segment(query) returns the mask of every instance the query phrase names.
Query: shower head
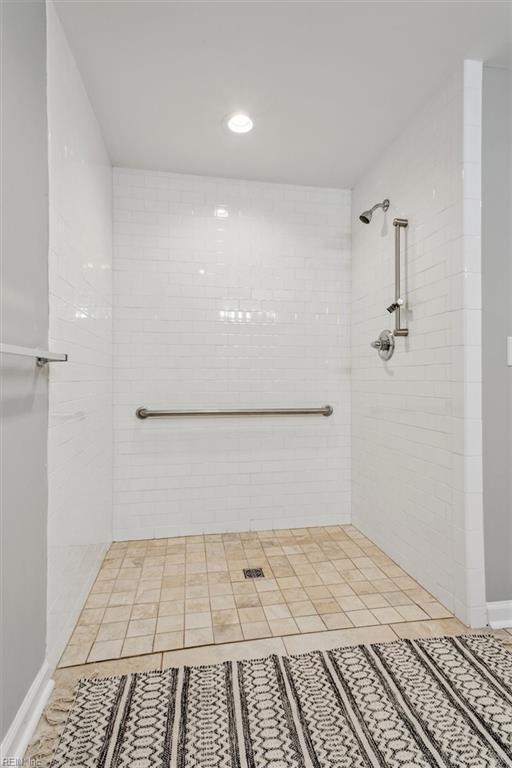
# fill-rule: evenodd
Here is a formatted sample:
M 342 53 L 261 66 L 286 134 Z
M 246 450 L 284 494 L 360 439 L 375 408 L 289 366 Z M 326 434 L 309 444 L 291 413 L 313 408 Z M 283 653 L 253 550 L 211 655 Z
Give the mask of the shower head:
M 388 210 L 390 203 L 389 199 L 385 199 L 380 203 L 376 204 L 370 209 L 363 212 L 359 217 L 359 218 L 362 223 L 369 224 L 372 218 L 374 211 L 380 208 L 384 211 Z

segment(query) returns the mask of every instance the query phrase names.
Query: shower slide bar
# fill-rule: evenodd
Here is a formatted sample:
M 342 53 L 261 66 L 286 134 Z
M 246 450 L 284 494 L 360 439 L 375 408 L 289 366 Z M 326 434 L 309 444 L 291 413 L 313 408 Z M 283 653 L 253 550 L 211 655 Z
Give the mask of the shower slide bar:
M 64 353 L 53 353 L 46 350 L 35 348 L 30 348 L 22 346 L 0 343 L 0 353 L 18 356 L 29 357 L 34 357 L 36 360 L 36 366 L 41 367 L 52 362 L 66 362 L 68 359 L 68 355 Z
M 392 221 L 395 228 L 395 301 L 387 308 L 390 313 L 395 312 L 395 327 L 393 335 L 399 337 L 404 336 L 408 336 L 409 332 L 408 328 L 401 328 L 401 311 L 404 301 L 401 297 L 401 254 L 400 229 L 408 227 L 408 219 L 396 218 Z
M 317 408 L 283 408 L 224 410 L 149 410 L 143 407 L 139 407 L 134 414 L 140 419 L 153 418 L 196 417 L 214 417 L 255 416 L 271 416 L 318 415 L 322 415 L 328 417 L 333 413 L 333 408 L 329 405 Z

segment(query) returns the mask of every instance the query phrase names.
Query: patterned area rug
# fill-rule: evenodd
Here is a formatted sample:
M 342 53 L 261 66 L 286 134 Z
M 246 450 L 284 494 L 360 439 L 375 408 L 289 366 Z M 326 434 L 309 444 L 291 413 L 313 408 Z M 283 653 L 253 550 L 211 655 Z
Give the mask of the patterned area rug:
M 495 638 L 491 636 L 465 636 L 339 648 L 332 651 L 246 661 L 80 681 L 71 711 L 51 765 L 56 768 L 259 768 L 404 768 L 441 766 L 451 768 L 496 768 L 512 766 L 512 654 Z

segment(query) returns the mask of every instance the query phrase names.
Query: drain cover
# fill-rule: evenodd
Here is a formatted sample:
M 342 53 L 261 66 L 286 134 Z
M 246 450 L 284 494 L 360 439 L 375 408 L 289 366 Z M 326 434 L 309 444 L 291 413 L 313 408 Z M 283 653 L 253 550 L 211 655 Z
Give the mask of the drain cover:
M 247 579 L 264 578 L 263 568 L 251 568 L 243 569 L 244 577 Z

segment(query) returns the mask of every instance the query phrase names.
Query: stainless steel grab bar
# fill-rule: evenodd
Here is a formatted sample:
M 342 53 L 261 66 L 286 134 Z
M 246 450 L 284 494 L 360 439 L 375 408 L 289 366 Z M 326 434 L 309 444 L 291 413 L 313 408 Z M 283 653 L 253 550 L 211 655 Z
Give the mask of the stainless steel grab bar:
M 155 418 L 194 417 L 252 416 L 301 415 L 317 415 L 330 416 L 333 412 L 332 406 L 327 405 L 319 408 L 283 408 L 267 409 L 213 410 L 149 410 L 143 407 L 139 407 L 135 413 L 138 419 Z
M 69 356 L 65 353 L 54 353 L 36 348 L 31 348 L 15 345 L 0 343 L 0 353 L 5 354 L 28 357 L 34 357 L 36 360 L 36 366 L 41 367 L 51 362 L 66 362 Z

